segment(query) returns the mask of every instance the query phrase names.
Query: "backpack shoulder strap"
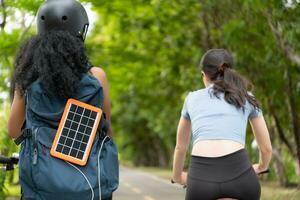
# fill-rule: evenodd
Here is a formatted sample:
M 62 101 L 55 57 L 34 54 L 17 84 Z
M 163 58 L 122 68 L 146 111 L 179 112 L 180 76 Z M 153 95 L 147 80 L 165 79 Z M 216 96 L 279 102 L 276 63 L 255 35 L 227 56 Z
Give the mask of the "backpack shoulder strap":
M 100 139 L 104 139 L 105 137 L 106 135 L 107 137 L 107 133 L 109 129 L 110 124 L 108 122 L 106 117 L 106 113 L 105 115 L 104 111 L 101 117 L 100 123 L 98 127 L 98 131 L 100 135 Z

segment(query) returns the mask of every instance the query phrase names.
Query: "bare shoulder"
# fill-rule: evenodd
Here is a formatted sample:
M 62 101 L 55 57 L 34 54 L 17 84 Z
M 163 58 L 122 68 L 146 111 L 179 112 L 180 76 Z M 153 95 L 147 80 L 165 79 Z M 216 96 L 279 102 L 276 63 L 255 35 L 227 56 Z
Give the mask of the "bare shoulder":
M 98 67 L 92 67 L 90 70 L 93 75 L 99 77 L 106 77 L 106 73 L 105 72 L 102 68 Z
M 90 71 L 94 77 L 96 77 L 102 84 L 106 82 L 107 82 L 106 74 L 104 70 L 102 68 L 98 67 L 92 67 L 90 70 Z

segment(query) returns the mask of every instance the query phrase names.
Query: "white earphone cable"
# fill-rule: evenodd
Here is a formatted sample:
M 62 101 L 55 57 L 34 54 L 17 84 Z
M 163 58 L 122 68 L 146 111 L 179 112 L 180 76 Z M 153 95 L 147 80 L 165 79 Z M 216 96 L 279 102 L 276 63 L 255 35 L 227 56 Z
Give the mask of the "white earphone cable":
M 102 199 L 101 194 L 101 179 L 100 174 L 101 170 L 100 163 L 100 157 L 103 146 L 104 143 L 107 138 L 109 138 L 109 136 L 105 136 L 105 137 L 102 142 L 98 153 L 98 161 L 97 159 L 98 163 L 98 182 L 99 196 L 99 200 L 100 200 Z
M 91 200 L 94 200 L 94 192 L 92 187 L 88 179 L 82 171 L 74 165 L 68 162 L 65 163 L 67 163 L 73 167 L 74 168 L 81 173 L 87 182 L 90 188 L 92 193 L 92 197 Z

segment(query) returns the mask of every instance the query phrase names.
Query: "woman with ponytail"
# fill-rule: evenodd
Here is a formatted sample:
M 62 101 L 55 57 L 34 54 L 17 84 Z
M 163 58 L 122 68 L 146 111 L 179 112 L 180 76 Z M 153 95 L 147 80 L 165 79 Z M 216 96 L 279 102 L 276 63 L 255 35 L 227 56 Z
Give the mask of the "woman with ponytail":
M 189 93 L 185 100 L 177 132 L 177 141 L 174 155 L 173 172 L 173 177 L 172 181 L 183 185 L 187 185 L 186 200 L 234 199 L 247 200 L 259 200 L 261 192 L 260 186 L 257 175 L 263 173 L 268 172 L 268 166 L 271 159 L 272 152 L 272 148 L 267 127 L 260 106 L 251 91 L 251 84 L 233 69 L 233 58 L 225 49 L 211 49 L 204 54 L 200 64 L 201 71 L 205 88 Z M 245 150 L 245 136 L 248 120 L 250 123 L 259 148 L 260 154 L 259 162 L 252 165 Z M 188 173 L 183 172 L 184 160 L 191 136 L 193 145 L 190 164 Z

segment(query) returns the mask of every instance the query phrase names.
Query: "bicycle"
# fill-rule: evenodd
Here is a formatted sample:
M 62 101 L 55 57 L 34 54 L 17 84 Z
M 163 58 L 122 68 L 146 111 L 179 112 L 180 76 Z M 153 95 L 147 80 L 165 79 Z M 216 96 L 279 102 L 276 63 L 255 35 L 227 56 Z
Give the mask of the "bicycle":
M 0 170 L 3 171 L 11 171 L 15 169 L 17 167 L 14 165 L 17 165 L 19 161 L 19 154 L 17 153 L 13 153 L 11 157 L 5 157 L 0 155 L 0 164 L 5 166 L 0 166 Z

